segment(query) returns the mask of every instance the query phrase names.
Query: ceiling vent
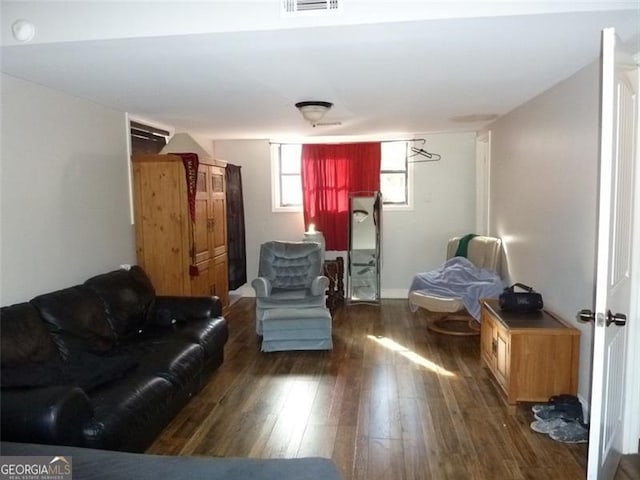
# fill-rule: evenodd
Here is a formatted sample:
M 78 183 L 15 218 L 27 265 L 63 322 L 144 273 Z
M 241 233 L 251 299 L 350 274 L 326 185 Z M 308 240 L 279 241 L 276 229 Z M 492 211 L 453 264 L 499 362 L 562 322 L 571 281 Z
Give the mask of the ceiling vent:
M 343 0 L 282 0 L 282 16 L 294 16 L 306 14 L 335 13 L 341 12 Z

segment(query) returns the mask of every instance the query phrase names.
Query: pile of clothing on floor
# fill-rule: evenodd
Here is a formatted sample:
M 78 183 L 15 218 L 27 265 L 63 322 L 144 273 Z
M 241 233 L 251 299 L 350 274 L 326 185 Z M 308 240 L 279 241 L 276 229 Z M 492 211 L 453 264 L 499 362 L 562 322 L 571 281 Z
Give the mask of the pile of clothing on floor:
M 587 443 L 589 434 L 588 427 L 584 422 L 582 406 L 578 398 L 572 395 L 562 394 L 563 395 L 552 396 L 547 404 L 539 404 L 532 407 L 533 412 L 536 420 L 531 423 L 531 429 L 536 432 L 540 433 L 547 434 L 554 440 L 566 443 Z

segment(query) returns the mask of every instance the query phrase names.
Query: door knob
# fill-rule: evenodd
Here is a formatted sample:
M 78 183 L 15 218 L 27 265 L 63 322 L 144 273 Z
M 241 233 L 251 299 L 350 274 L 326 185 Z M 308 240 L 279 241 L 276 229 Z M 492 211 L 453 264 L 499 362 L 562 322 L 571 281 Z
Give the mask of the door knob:
M 609 310 L 607 312 L 606 323 L 607 327 L 608 326 L 612 323 L 613 323 L 617 326 L 622 326 L 626 325 L 626 321 L 627 319 L 626 315 L 618 313 L 614 314 Z
M 587 322 L 594 321 L 595 319 L 595 314 L 589 309 L 583 309 L 578 312 L 577 319 L 580 321 Z

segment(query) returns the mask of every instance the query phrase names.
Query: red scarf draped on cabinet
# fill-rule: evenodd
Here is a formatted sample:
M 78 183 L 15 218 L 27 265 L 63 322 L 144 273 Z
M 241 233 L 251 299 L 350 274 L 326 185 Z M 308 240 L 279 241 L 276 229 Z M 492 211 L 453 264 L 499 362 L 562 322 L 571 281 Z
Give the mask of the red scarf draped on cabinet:
M 305 230 L 311 224 L 315 224 L 315 229 L 323 233 L 326 243 L 326 250 L 346 251 L 348 247 L 348 227 L 349 193 L 361 191 L 380 191 L 380 171 L 381 151 L 380 142 L 369 142 L 367 143 L 339 144 L 306 144 L 302 146 L 302 169 L 303 203 Z
M 174 153 L 172 154 L 181 157 L 185 170 L 189 211 L 191 221 L 190 224 L 190 255 L 191 263 L 189 267 L 189 272 L 190 276 L 199 276 L 199 270 L 196 264 L 195 259 L 195 205 L 197 185 L 197 175 L 199 164 L 198 154 L 192 153 Z

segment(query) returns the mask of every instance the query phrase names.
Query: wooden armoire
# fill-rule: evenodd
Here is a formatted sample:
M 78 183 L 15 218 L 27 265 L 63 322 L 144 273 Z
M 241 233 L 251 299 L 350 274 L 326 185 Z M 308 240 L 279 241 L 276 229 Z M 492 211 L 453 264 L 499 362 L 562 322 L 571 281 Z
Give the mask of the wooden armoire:
M 223 306 L 228 306 L 228 271 L 227 248 L 225 161 L 199 157 L 195 186 L 195 206 L 190 209 L 185 166 L 180 155 L 167 154 L 163 155 L 138 155 L 132 157 L 137 260 L 140 266 L 146 271 L 159 295 L 198 296 L 216 295 L 221 299 Z

